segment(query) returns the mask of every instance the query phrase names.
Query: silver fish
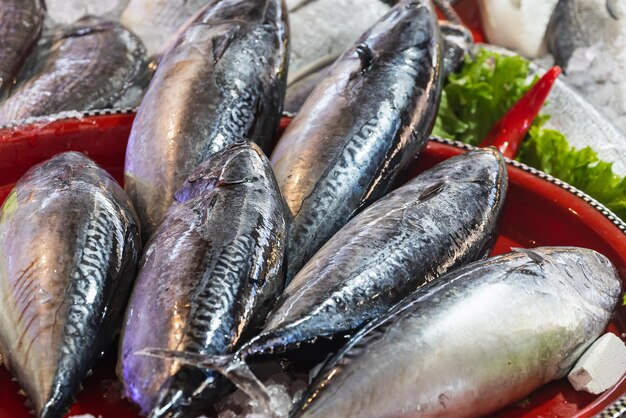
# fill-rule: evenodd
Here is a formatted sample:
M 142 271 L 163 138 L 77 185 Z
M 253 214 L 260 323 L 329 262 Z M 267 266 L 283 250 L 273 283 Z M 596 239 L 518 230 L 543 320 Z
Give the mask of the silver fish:
M 146 46 L 149 55 L 158 55 L 164 52 L 174 39 L 181 27 L 201 9 L 210 3 L 214 4 L 215 0 L 130 0 L 120 17 L 120 22 L 140 37 Z
M 574 89 L 565 81 L 558 78 L 555 83 L 548 97 L 547 102 L 542 111 L 543 114 L 550 115 L 550 119 L 545 126 L 559 131 L 564 134 L 570 144 L 578 148 L 589 146 L 595 150 L 603 161 L 614 162 L 613 171 L 622 176 L 626 175 L 626 136 L 599 110 L 582 95 Z M 516 54 L 509 50 L 491 45 L 481 44 L 476 48 L 483 48 L 503 54 Z M 531 75 L 537 74 L 541 75 L 546 70 L 529 61 Z
M 420 152 L 432 129 L 438 108 L 442 83 L 440 37 L 436 16 L 429 0 L 405 0 L 393 8 L 335 62 L 325 78 L 315 89 L 280 139 L 270 158 L 282 192 L 294 217 L 293 230 L 288 244 L 287 261 L 287 282 L 291 279 L 313 254 L 361 208 L 382 196 L 390 187 L 400 169 Z
M 523 398 L 542 385 L 566 375 L 580 355 L 605 329 L 621 294 L 621 282 L 615 268 L 607 258 L 592 250 L 563 247 L 545 247 L 532 250 L 522 250 L 471 264 L 450 273 L 412 294 L 379 320 L 368 325 L 323 367 L 292 417 L 453 417 L 457 418 L 484 416 Z
M 481 149 L 450 159 L 423 173 L 407 184 L 374 203 L 354 218 L 322 247 L 287 286 L 269 317 L 261 333 L 240 349 L 244 356 L 282 351 L 320 337 L 330 337 L 352 332 L 370 320 L 378 317 L 415 289 L 454 268 L 486 256 L 496 240 L 498 221 L 506 197 L 507 177 L 504 160 L 499 152 L 493 149 Z
M 0 97 L 4 96 L 12 87 L 15 79 L 30 52 L 34 48 L 41 33 L 44 18 L 45 8 L 42 0 L 1 0 L 0 5 L 0 47 Z
M 0 104 L 0 124 L 31 117 L 47 115 L 69 110 L 87 110 L 111 106 L 138 78 L 142 77 L 147 68 L 145 49 L 137 38 L 117 23 L 97 17 L 85 17 L 69 28 L 58 31 L 54 34 L 50 50 L 44 62 L 39 64 L 32 77 L 17 87 L 10 97 Z
M 39 418 L 58 418 L 66 412 L 80 384 L 101 352 L 110 344 L 116 332 L 132 286 L 140 250 L 139 225 L 129 199 L 111 176 L 82 154 L 70 152 L 58 155 L 47 161 L 30 169 L 19 181 L 5 202 L 0 213 L 0 331 L 0 352 L 5 363 L 19 381 Z
M 197 416 L 219 394 L 224 382 L 214 373 L 183 366 L 174 361 L 134 355 L 139 351 L 151 346 L 203 354 L 223 354 L 235 350 L 262 322 L 284 285 L 282 266 L 285 246 L 288 210 L 281 196 L 268 160 L 254 143 L 237 143 L 212 156 L 195 170 L 176 194 L 176 200 L 145 249 L 136 283 L 128 308 L 120 350 L 118 374 L 124 383 L 126 395 L 153 417 Z
M 206 7 L 185 31 L 161 62 L 139 109 L 131 131 L 125 162 L 125 187 L 136 207 L 142 224 L 142 236 L 146 241 L 163 217 L 173 200 L 173 195 L 193 169 L 211 154 L 234 142 L 249 140 L 267 148 L 274 138 L 280 117 L 284 95 L 287 69 L 287 35 L 286 16 L 279 0 L 217 0 Z

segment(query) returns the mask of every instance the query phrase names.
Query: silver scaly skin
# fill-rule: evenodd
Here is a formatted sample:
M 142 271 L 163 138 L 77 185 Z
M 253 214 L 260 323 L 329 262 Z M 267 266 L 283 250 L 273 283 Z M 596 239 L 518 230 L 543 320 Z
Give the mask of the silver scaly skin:
M 145 49 L 138 38 L 117 23 L 103 18 L 87 16 L 81 19 L 68 28 L 61 29 L 53 34 L 51 46 L 44 61 L 40 63 L 28 80 L 18 86 L 0 106 L 0 124 L 32 117 L 49 115 L 65 111 L 99 109 L 113 105 L 137 80 L 145 76 L 147 65 Z
M 161 61 L 134 121 L 127 150 L 125 168 L 125 187 L 137 209 L 142 225 L 142 237 L 146 242 L 173 201 L 173 195 L 193 169 L 210 155 L 235 142 L 249 140 L 266 149 L 273 141 L 280 118 L 285 88 L 288 55 L 286 15 L 280 0 L 217 0 L 208 5 L 185 30 Z
M 130 293 L 140 251 L 139 226 L 130 202 L 120 186 L 102 169 L 82 154 L 67 152 L 32 168 L 19 181 L 5 202 L 0 213 L 0 355 L 25 391 L 39 418 L 58 418 L 67 411 L 80 384 L 99 355 L 113 339 Z
M 495 241 L 499 217 L 502 210 L 507 188 L 507 176 L 503 158 L 497 150 L 482 149 L 450 159 L 427 171 L 375 203 L 354 218 L 332 238 L 305 266 L 284 291 L 260 334 L 241 348 L 240 352 L 245 356 L 284 351 L 320 337 L 330 337 L 352 332 L 370 320 L 378 317 L 418 287 L 459 266 L 486 256 Z
M 348 49 L 333 65 L 326 76 L 311 94 L 280 140 L 270 158 L 280 187 L 294 217 L 287 253 L 287 281 L 291 280 L 312 255 L 360 209 L 384 195 L 392 184 L 399 170 L 418 154 L 431 132 L 437 112 L 442 83 L 440 34 L 436 16 L 429 0 L 404 0 L 394 7 Z
M 300 404 L 292 413 L 292 418 L 409 417 L 478 417 L 494 412 L 525 397 L 542 385 L 566 375 L 580 355 L 605 329 L 621 294 L 621 281 L 615 268 L 607 258 L 592 250 L 567 247 L 545 247 L 529 250 L 522 250 L 471 264 L 450 273 L 415 292 L 392 309 L 382 318 L 369 324 L 323 367 Z
M 30 52 L 34 47 L 41 34 L 45 11 L 45 7 L 42 0 L 1 0 L 0 5 L 0 47 L 0 98 L 4 97 L 10 90 L 19 71 Z
M 215 373 L 181 365 L 176 361 L 137 355 L 138 351 L 153 347 L 202 354 L 225 354 L 233 351 L 260 326 L 284 285 L 282 265 L 284 255 L 288 212 L 267 159 L 254 143 L 236 143 L 213 155 L 195 170 L 176 194 L 176 201 L 146 247 L 140 266 L 140 271 L 128 308 L 118 364 L 118 374 L 124 383 L 127 396 L 153 417 L 177 417 L 196 416 L 220 394 L 225 382 Z

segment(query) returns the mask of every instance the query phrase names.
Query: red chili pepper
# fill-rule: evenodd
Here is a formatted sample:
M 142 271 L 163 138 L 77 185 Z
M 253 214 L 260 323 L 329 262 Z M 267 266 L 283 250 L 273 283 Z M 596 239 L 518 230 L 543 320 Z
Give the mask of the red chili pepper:
M 519 150 L 521 144 L 529 130 L 534 120 L 538 115 L 555 81 L 561 72 L 560 67 L 554 66 L 546 72 L 504 116 L 499 121 L 495 123 L 485 139 L 480 143 L 480 147 L 493 146 L 499 149 L 505 157 L 514 158 Z

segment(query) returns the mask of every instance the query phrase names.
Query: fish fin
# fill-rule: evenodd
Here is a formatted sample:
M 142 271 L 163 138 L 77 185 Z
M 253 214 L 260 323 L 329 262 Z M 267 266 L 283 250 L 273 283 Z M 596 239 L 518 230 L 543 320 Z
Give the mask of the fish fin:
M 444 179 L 428 187 L 421 192 L 417 200 L 421 203 L 426 201 L 434 197 L 441 192 L 446 185 L 447 182 Z
M 376 60 L 376 57 L 370 47 L 365 43 L 360 43 L 356 48 L 356 52 L 359 58 L 361 65 L 360 73 L 364 73 L 368 71 Z
M 526 255 L 532 260 L 538 264 L 543 264 L 546 260 L 542 255 L 531 249 L 519 248 L 512 248 L 513 253 L 514 252 L 521 253 Z
M 275 416 L 271 404 L 271 398 L 266 387 L 254 374 L 240 354 L 239 352 L 233 354 L 221 355 L 207 355 L 156 348 L 148 348 L 135 352 L 134 355 L 171 359 L 190 366 L 202 369 L 209 369 L 220 373 L 261 406 L 263 410 L 271 416 Z

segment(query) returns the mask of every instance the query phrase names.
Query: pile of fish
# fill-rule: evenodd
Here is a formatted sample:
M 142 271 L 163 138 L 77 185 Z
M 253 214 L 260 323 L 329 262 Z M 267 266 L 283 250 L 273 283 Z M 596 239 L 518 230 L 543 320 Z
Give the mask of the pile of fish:
M 0 355 L 24 390 L 38 418 L 57 418 L 67 411 L 84 378 L 121 327 L 117 372 L 127 397 L 149 417 L 193 417 L 210 412 L 236 385 L 253 398 L 268 416 L 372 417 L 389 416 L 475 416 L 494 412 L 567 373 L 579 356 L 605 331 L 623 289 L 617 271 L 607 258 L 591 249 L 544 247 L 490 258 L 509 186 L 504 158 L 494 148 L 478 149 L 446 160 L 400 186 L 397 175 L 419 155 L 432 130 L 441 95 L 443 77 L 458 65 L 471 41 L 464 30 L 439 24 L 431 0 L 402 0 L 392 7 L 322 72 L 286 132 L 273 147 L 286 93 L 290 38 L 286 5 L 280 0 L 217 0 L 201 5 L 163 55 L 134 121 L 126 156 L 125 190 L 85 155 L 64 152 L 26 172 L 0 210 Z M 139 43 L 118 24 L 87 17 L 55 38 L 47 62 L 0 107 L 7 114 L 43 104 L 35 86 L 53 81 L 48 75 L 66 65 L 101 65 L 70 60 L 73 52 L 86 46 L 95 56 L 121 38 L 123 66 L 105 59 L 99 71 L 109 75 L 100 92 L 84 95 L 84 104 L 97 101 L 140 73 Z M 288 357 L 316 378 L 290 411 L 277 410 L 275 398 L 248 365 L 268 357 Z M 321 359 L 331 356 L 319 370 L 297 356 L 309 348 Z M 60 103 L 82 88 L 70 83 L 52 99 Z

